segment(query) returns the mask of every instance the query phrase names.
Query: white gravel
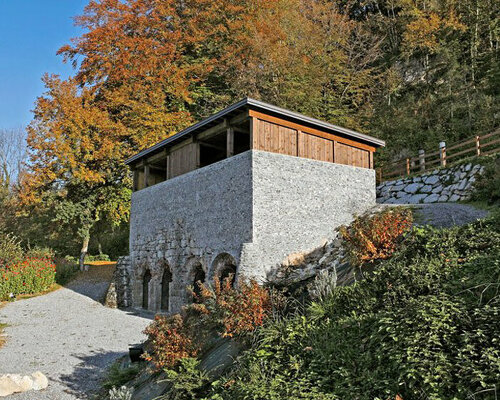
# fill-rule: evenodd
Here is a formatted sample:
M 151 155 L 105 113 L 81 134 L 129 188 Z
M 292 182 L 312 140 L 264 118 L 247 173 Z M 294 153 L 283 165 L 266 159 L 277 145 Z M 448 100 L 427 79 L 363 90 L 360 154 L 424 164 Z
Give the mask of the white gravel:
M 124 311 L 105 307 L 95 300 L 102 298 L 109 282 L 97 282 L 90 273 L 87 278 L 81 278 L 66 287 L 45 295 L 11 303 L 0 309 L 0 321 L 9 324 L 5 331 L 8 341 L 0 350 L 0 374 L 9 373 L 30 374 L 39 370 L 49 378 L 49 386 L 46 390 L 38 392 L 32 391 L 7 397 L 18 400 L 34 399 L 38 400 L 86 399 L 92 391 L 98 388 L 104 372 L 115 359 L 127 353 L 129 344 L 138 343 L 144 339 L 143 330 L 152 321 L 148 318 Z

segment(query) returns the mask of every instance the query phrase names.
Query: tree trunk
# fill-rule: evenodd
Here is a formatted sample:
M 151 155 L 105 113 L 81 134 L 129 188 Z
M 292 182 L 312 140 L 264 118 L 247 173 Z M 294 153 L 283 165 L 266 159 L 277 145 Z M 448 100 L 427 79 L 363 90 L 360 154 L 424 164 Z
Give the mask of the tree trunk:
M 89 242 L 90 240 L 90 233 L 86 235 L 85 236 L 83 239 L 79 262 L 80 271 L 84 271 L 85 269 L 85 262 L 84 264 L 86 254 L 87 254 Z

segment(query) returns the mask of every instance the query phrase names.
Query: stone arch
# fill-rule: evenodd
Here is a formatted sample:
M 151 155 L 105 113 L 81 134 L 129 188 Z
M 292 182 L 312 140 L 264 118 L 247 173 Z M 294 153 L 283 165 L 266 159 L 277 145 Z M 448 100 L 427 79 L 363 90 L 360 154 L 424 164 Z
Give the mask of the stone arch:
M 150 284 L 152 276 L 150 270 L 146 269 L 143 275 L 142 280 L 142 308 L 147 309 L 149 308 L 149 300 Z
M 173 279 L 172 273 L 170 267 L 165 260 L 164 264 L 161 283 L 161 290 L 160 309 L 164 311 L 170 311 L 170 284 Z
M 227 253 L 222 253 L 217 255 L 212 264 L 212 269 L 211 267 L 212 275 L 212 279 L 218 278 L 221 283 L 227 278 L 231 276 L 231 284 L 234 285 L 236 278 L 237 268 L 237 264 L 235 258 L 231 255 Z
M 205 283 L 206 277 L 206 273 L 202 263 L 200 259 L 196 257 L 197 258 L 192 258 L 187 262 L 188 266 L 189 275 L 188 276 L 188 285 L 193 286 L 193 291 L 196 295 L 200 295 L 200 289 L 199 282 Z M 193 300 L 193 298 L 190 299 Z

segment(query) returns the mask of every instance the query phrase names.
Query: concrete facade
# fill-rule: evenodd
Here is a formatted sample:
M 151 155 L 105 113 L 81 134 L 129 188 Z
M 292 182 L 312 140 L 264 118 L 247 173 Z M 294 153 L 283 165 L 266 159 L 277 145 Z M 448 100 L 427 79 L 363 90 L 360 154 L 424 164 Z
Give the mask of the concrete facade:
M 186 288 L 198 278 L 205 277 L 208 283 L 228 268 L 235 268 L 238 276 L 252 277 L 262 280 L 291 253 L 309 251 L 333 236 L 335 228 L 350 221 L 354 214 L 360 214 L 375 204 L 375 174 L 373 170 L 260 151 L 251 150 L 238 155 L 133 193 L 130 226 L 130 249 L 132 304 L 136 307 L 146 306 L 144 299 L 147 295 L 147 309 L 175 312 L 191 300 Z M 144 276 L 149 283 L 144 285 Z

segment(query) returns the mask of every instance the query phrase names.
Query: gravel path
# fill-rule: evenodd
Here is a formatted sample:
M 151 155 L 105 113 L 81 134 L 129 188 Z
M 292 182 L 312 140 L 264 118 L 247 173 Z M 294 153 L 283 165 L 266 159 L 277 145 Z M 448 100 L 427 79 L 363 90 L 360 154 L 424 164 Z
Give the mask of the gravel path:
M 0 374 L 11 373 L 30 374 L 40 369 L 49 379 L 49 386 L 46 390 L 39 392 L 32 391 L 7 397 L 18 400 L 35 399 L 37 400 L 86 399 L 88 394 L 98 388 L 105 369 L 117 358 L 127 353 L 129 344 L 139 342 L 144 339 L 142 331 L 150 322 L 151 316 L 141 316 L 120 310 L 106 308 L 98 302 L 105 294 L 112 271 L 107 267 L 91 267 L 89 271 L 76 279 L 66 287 L 45 295 L 11 303 L 0 309 L 0 321 L 10 324 L 5 331 L 8 341 L 0 350 Z
M 456 225 L 463 225 L 473 222 L 478 219 L 484 218 L 488 215 L 488 211 L 475 208 L 469 205 L 456 203 L 433 203 L 429 204 L 424 204 L 414 205 L 416 222 L 421 225 L 428 224 L 437 227 L 450 227 Z

